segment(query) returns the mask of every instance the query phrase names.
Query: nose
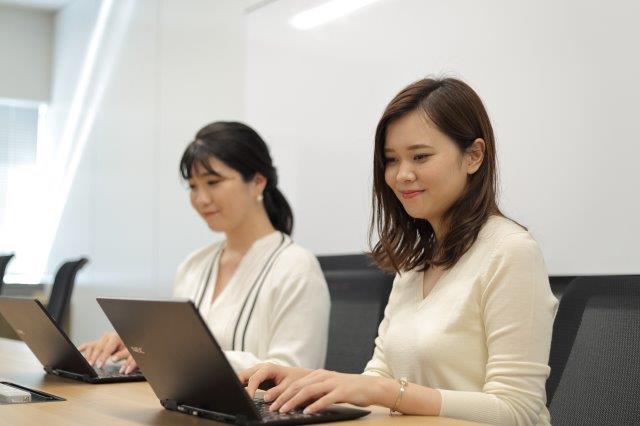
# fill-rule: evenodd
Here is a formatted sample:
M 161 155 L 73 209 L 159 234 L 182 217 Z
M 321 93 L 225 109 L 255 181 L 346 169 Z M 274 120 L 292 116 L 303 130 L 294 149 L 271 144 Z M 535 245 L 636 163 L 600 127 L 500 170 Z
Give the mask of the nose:
M 396 181 L 399 182 L 411 182 L 415 180 L 416 178 L 415 174 L 413 170 L 410 166 L 405 163 L 404 165 L 402 164 L 401 163 L 396 176 Z
M 211 198 L 206 190 L 197 190 L 193 192 L 194 202 L 194 204 L 199 207 L 202 207 L 207 205 L 211 202 Z

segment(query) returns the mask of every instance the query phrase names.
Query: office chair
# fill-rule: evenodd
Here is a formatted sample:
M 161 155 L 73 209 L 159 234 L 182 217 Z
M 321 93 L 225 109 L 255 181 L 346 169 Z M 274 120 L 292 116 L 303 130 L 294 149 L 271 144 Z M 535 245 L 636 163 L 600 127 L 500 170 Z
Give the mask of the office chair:
M 14 256 L 14 253 L 8 253 L 10 254 L 0 256 L 0 295 L 2 292 L 2 288 L 4 284 L 4 276 L 9 263 Z
M 552 424 L 557 425 L 623 425 L 640 424 L 640 276 L 595 276 L 575 278 L 568 287 L 561 300 L 554 325 L 550 356 L 551 374 L 546 384 L 547 398 Z
M 318 260 L 323 271 L 336 270 L 366 270 L 370 269 L 377 270 L 377 268 L 374 264 L 372 259 L 366 253 L 357 253 L 359 254 L 331 255 L 318 256 Z
M 55 276 L 50 296 L 46 307 L 48 312 L 57 323 L 62 326 L 62 321 L 64 316 L 68 310 L 68 307 L 74 287 L 76 275 L 81 268 L 88 262 L 88 258 L 78 258 L 80 259 L 65 262 L 58 270 Z
M 361 373 L 372 356 L 379 324 L 384 315 L 384 310 L 392 287 L 393 277 L 373 268 L 365 270 L 335 270 L 323 271 L 329 288 L 331 300 L 331 310 L 329 330 L 329 338 L 325 368 L 331 370 L 348 373 Z

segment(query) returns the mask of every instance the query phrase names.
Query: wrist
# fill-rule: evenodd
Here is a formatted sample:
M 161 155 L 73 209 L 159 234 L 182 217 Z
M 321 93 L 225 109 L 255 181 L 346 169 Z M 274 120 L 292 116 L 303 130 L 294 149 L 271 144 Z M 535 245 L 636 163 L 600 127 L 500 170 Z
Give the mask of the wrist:
M 376 393 L 374 397 L 374 401 L 373 405 L 377 405 L 391 409 L 395 403 L 398 395 L 399 389 L 399 385 L 397 380 L 386 378 L 376 378 L 377 384 L 371 388 L 376 390 Z

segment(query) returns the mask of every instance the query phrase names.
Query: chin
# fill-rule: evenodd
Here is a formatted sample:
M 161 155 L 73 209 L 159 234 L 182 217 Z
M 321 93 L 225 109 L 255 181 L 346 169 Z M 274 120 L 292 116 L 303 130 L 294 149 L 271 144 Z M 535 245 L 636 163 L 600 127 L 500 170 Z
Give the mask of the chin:
M 419 219 L 424 220 L 425 218 L 425 214 L 421 213 L 412 214 L 411 212 L 407 211 L 407 212 L 411 218 L 415 219 Z
M 222 224 L 221 224 L 218 222 L 207 222 L 207 224 L 210 230 L 214 232 L 226 232 L 224 231 L 228 228 Z
M 410 208 L 406 208 L 408 207 L 404 205 L 403 206 L 407 214 L 411 217 L 415 219 L 423 219 L 428 216 L 424 209 L 416 209 L 414 205 Z

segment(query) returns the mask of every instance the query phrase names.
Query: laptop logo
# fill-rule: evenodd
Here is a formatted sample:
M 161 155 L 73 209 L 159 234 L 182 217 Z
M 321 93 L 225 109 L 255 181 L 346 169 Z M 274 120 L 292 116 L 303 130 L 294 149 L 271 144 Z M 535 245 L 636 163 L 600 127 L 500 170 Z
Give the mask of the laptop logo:
M 23 330 L 19 329 L 16 329 L 16 333 L 21 336 L 27 335 L 26 334 Z
M 145 355 L 145 353 L 142 347 L 132 346 L 130 348 L 132 352 L 134 352 L 138 354 Z

